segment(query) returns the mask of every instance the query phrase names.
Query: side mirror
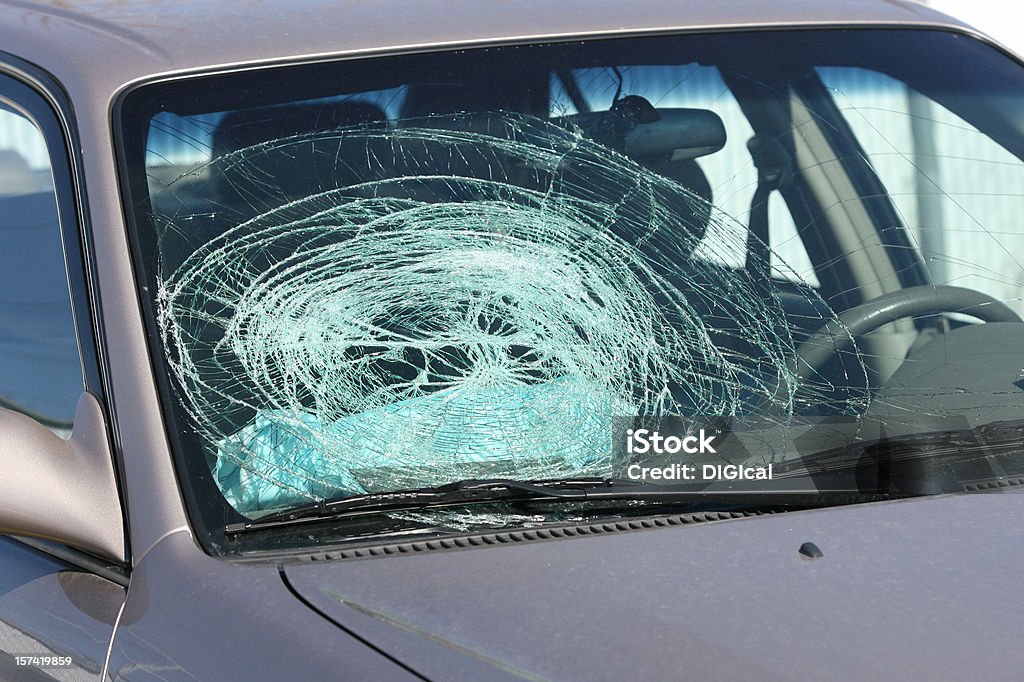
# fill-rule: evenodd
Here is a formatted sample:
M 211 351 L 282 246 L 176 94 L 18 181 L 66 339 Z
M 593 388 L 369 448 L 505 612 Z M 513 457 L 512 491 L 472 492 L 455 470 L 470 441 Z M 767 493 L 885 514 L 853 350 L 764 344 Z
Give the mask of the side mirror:
M 63 543 L 118 562 L 125 561 L 124 522 L 102 408 L 97 399 L 89 393 L 83 393 L 78 402 L 71 439 L 64 440 L 31 418 L 17 412 L 0 408 L 0 532 L 16 535 L 35 536 Z

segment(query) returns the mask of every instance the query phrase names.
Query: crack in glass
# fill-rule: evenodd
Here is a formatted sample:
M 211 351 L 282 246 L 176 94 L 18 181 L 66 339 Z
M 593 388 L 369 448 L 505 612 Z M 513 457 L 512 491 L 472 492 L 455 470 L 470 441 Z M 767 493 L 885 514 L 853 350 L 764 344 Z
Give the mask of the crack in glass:
M 836 387 L 811 379 L 798 385 L 794 334 L 776 288 L 753 273 L 769 272 L 768 264 L 754 263 L 747 269 L 724 268 L 707 255 L 745 253 L 746 229 L 723 229 L 734 221 L 692 191 L 584 135 L 580 129 L 519 114 L 496 112 L 407 120 L 280 138 L 219 156 L 203 169 L 251 213 L 176 263 L 165 243 L 158 287 L 159 327 L 178 395 L 200 434 L 214 452 L 216 482 L 237 511 L 250 513 L 333 496 L 438 484 L 474 477 L 548 478 L 623 474 L 610 442 L 613 416 L 759 416 L 785 428 L 797 405 L 831 397 Z M 829 306 L 807 287 L 810 330 L 837 320 Z M 845 414 L 862 414 L 868 398 L 854 391 L 838 409 Z M 854 349 L 845 364 L 867 385 L 864 361 Z

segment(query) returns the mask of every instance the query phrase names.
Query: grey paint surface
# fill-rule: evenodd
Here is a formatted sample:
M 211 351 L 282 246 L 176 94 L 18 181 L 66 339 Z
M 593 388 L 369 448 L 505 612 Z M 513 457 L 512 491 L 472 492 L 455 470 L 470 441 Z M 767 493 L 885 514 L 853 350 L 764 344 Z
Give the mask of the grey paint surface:
M 529 676 L 547 679 L 910 680 L 1018 680 L 1024 667 L 1024 651 L 1015 643 L 1024 626 L 1019 600 L 1019 566 L 1024 560 L 1024 494 L 984 494 L 906 501 L 528 544 L 286 567 L 290 583 L 325 614 L 430 676 L 445 679 L 457 650 L 499 662 Z M 804 559 L 797 550 L 806 541 L 816 542 L 825 555 L 819 559 Z
M 7 538 L 0 538 L 0 664 L 0 680 L 51 679 L 38 669 L 17 665 L 9 654 L 64 656 L 73 658 L 72 667 L 50 670 L 57 679 L 97 679 L 101 673 L 117 615 L 125 597 L 124 588 L 87 572 L 70 570 L 69 566 Z
M 185 679 L 208 680 L 286 680 L 293 679 L 395 680 L 416 679 L 412 674 L 315 613 L 289 592 L 275 566 L 243 566 L 214 559 L 201 553 L 186 532 L 178 532 L 162 540 L 133 571 L 126 604 L 120 617 L 108 667 L 109 678 L 119 680 Z

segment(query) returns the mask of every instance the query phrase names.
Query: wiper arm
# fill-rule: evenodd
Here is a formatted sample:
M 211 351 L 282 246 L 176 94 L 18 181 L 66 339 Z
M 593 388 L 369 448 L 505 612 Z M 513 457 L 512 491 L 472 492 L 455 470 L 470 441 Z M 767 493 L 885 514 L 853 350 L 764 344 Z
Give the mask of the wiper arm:
M 576 478 L 524 481 L 509 479 L 470 479 L 440 486 L 351 496 L 312 503 L 269 514 L 254 520 L 226 525 L 225 531 L 230 534 L 336 518 L 393 511 L 414 510 L 511 500 L 552 501 L 638 500 L 652 502 L 758 506 L 817 506 L 863 501 L 868 498 L 844 486 L 834 490 L 822 489 L 820 479 L 814 485 L 807 478 L 773 482 L 769 487 L 749 481 L 738 481 L 708 486 L 639 484 L 633 480 L 601 478 Z

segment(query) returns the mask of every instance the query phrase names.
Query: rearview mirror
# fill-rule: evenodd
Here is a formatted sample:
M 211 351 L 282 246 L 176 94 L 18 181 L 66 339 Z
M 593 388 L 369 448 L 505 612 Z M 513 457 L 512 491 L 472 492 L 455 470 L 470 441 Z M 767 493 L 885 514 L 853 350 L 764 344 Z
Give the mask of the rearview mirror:
M 727 138 L 723 120 L 714 112 L 709 110 L 686 108 L 652 108 L 647 113 L 651 117 L 636 121 L 623 121 L 615 111 L 589 112 L 553 119 L 553 121 L 570 121 L 577 126 L 589 137 L 601 143 L 616 149 L 635 160 L 652 159 L 676 161 L 696 158 L 717 152 L 724 147 Z
M 0 409 L 0 460 L 2 468 L 0 479 L 0 532 L 16 535 L 35 536 L 63 543 L 118 562 L 125 561 L 123 519 L 111 454 L 107 439 L 103 412 L 97 398 L 84 392 L 78 401 L 72 434 L 69 440 L 64 440 L 36 421 L 18 412 Z

